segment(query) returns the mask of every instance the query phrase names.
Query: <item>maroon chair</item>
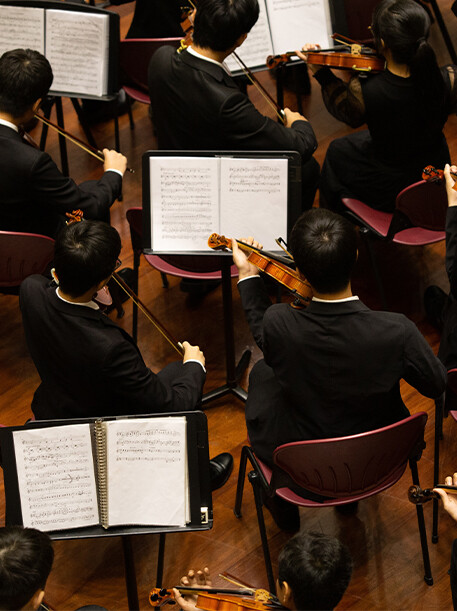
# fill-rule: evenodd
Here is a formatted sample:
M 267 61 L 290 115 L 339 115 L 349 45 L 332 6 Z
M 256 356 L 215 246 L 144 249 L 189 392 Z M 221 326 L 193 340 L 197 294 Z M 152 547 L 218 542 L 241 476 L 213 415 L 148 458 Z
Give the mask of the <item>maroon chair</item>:
M 450 415 L 454 421 L 457 421 L 457 369 L 452 369 L 447 371 L 447 383 L 444 395 L 439 398 L 435 401 L 435 423 L 434 456 L 434 486 L 444 482 L 440 480 L 439 466 L 440 454 L 440 441 L 443 437 L 443 418 Z M 433 516 L 432 543 L 438 543 L 438 516 L 439 504 L 438 499 L 433 499 Z
M 177 255 L 168 257 L 155 255 L 144 254 L 145 260 L 153 267 L 161 273 L 163 287 L 168 289 L 168 283 L 167 274 L 183 278 L 194 280 L 221 280 L 221 273 L 220 269 L 211 269 L 215 265 L 212 257 L 196 256 Z M 130 228 L 130 232 L 134 257 L 135 286 L 134 290 L 138 295 L 138 279 L 140 260 L 140 256 L 143 252 L 143 245 L 142 241 L 143 225 L 142 227 L 143 212 L 141 206 L 128 209 L 126 215 Z M 132 335 L 135 341 L 137 341 L 138 308 L 134 302 L 132 316 Z M 231 266 L 231 276 L 235 277 L 239 274 L 235 265 Z
M 259 527 L 270 590 L 275 592 L 275 586 L 263 513 L 264 498 L 276 495 L 285 501 L 301 507 L 325 507 L 343 505 L 359 501 L 379 493 L 395 484 L 402 476 L 409 461 L 414 485 L 419 485 L 417 463 L 425 446 L 424 433 L 427 417 L 426 412 L 420 412 L 394 424 L 369 432 L 344 437 L 297 442 L 281 445 L 274 451 L 273 458 L 275 465 L 273 470 L 257 458 L 250 446 L 244 446 L 242 450 L 234 513 L 240 519 L 247 459 L 254 469 L 247 476 L 253 488 Z M 426 583 L 433 585 L 422 505 L 416 505 Z M 330 498 L 322 503 L 303 498 L 290 489 L 285 483 L 285 476 L 290 483 L 290 477 L 301 489 Z
M 369 255 L 384 307 L 386 307 L 386 301 L 383 288 L 371 244 L 371 239 L 381 239 L 399 244 L 411 246 L 422 246 L 445 240 L 445 222 L 447 207 L 447 198 L 444 184 L 440 184 L 424 181 L 420 181 L 403 189 L 396 198 L 396 208 L 393 213 L 383 212 L 372 208 L 357 199 L 349 198 L 342 198 L 342 202 L 346 206 L 348 213 L 360 226 L 360 232 L 365 238 Z
M 0 231 L 0 292 L 7 294 L 18 294 L 21 282 L 28 276 L 34 274 L 41 274 L 45 272 L 53 258 L 54 254 L 54 240 L 47 236 L 31 233 Z
M 148 68 L 150 60 L 155 51 L 162 46 L 171 46 L 177 49 L 180 45 L 182 37 L 178 38 L 142 39 L 125 39 L 120 41 L 120 65 L 121 85 L 127 95 L 127 99 L 129 104 L 129 110 L 130 128 L 133 129 L 134 125 L 130 107 L 130 98 L 144 104 L 150 104 L 148 84 Z

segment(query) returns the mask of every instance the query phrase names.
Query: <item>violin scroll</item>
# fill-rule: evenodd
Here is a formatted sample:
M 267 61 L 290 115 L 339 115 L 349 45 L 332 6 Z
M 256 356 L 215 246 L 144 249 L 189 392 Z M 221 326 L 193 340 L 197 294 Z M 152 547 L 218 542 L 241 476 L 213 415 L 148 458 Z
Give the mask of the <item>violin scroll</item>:
M 225 248 L 231 249 L 231 240 L 222 235 L 216 233 L 212 233 L 208 239 L 208 246 L 215 250 L 221 250 Z
M 412 485 L 408 490 L 408 498 L 410 502 L 417 505 L 425 503 L 435 498 L 439 498 L 439 495 L 431 489 L 423 489 L 416 485 Z
M 437 184 L 442 184 L 445 179 L 444 176 L 444 170 L 438 169 L 431 165 L 425 167 L 422 171 L 422 180 L 429 182 L 433 182 Z M 455 172 L 451 172 L 451 176 L 453 176 L 456 180 L 455 184 L 452 189 L 457 191 L 457 175 Z

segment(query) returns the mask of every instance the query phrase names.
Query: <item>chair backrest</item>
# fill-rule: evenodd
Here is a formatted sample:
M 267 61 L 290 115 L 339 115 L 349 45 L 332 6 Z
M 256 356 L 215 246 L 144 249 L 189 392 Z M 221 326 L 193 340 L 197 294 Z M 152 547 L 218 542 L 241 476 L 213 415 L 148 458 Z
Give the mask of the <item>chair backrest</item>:
M 49 237 L 37 234 L 33 234 L 20 232 L 12 232 L 0 231 L 0 287 L 17 287 L 28 276 L 34 274 L 40 274 L 44 272 L 54 256 L 54 240 Z
M 384 484 L 393 483 L 399 479 L 405 470 L 409 458 L 418 458 L 423 447 L 424 430 L 428 415 L 424 412 L 420 412 L 392 425 L 364 433 L 345 437 L 289 443 L 278 447 L 273 456 L 275 464 L 288 474 L 298 485 L 312 492 L 330 497 L 342 497 L 368 493 Z
M 448 208 L 446 191 L 444 183 L 439 184 L 434 182 L 426 181 L 422 180 L 407 187 L 398 194 L 396 201 L 396 211 L 406 216 L 410 223 L 414 226 L 436 231 L 444 231 L 447 208 Z
M 125 39 L 120 41 L 120 51 L 121 85 L 132 85 L 149 95 L 148 84 L 148 68 L 150 60 L 155 51 L 162 46 L 170 46 L 179 48 L 182 37 L 178 38 L 142 39 Z

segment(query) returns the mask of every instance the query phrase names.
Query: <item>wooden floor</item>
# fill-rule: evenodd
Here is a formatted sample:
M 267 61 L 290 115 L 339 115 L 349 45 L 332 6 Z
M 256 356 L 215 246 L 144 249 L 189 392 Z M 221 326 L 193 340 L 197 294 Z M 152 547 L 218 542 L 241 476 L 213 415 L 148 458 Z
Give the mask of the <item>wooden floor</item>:
M 441 515 L 439 544 L 430 546 L 434 584 L 431 588 L 424 583 L 415 509 L 406 499 L 411 476 L 408 471 L 397 484 L 384 493 L 361 503 L 356 517 L 344 517 L 329 508 L 301 511 L 301 529 L 334 534 L 348 544 L 354 559 L 353 577 L 339 609 L 451 609 L 452 605 L 447 575 L 451 542 L 457 535 L 457 525 L 445 515 Z M 207 412 L 211 455 L 228 450 L 235 456 L 235 469 L 227 485 L 214 493 L 214 528 L 208 532 L 184 535 L 170 535 L 167 539 L 164 584 L 171 586 L 189 569 L 208 565 L 215 576 L 224 569 L 257 587 L 267 586 L 250 484 L 246 484 L 243 519 L 237 520 L 232 512 L 240 451 L 247 438 L 242 405 L 239 399 L 228 397 L 212 405 Z M 121 542 L 115 538 L 103 541 L 57 542 L 54 568 L 48 583 L 47 600 L 56 609 L 72 609 L 88 603 L 100 604 L 113 611 L 127 608 Z M 222 305 L 220 288 L 201 300 L 193 300 L 179 290 L 179 280 L 171 278 L 168 290 L 161 288 L 159 274 L 142 261 L 139 294 L 176 337 L 200 345 L 205 352 L 208 372 L 206 391 L 216 388 L 224 382 L 225 354 L 223 340 Z M 376 250 L 390 309 L 404 313 L 416 323 L 434 350 L 438 349 L 439 335 L 424 319 L 422 297 L 425 287 L 434 282 L 447 289 L 444 267 L 444 244 L 414 249 L 378 244 Z M 31 415 L 30 403 L 39 379 L 25 345 L 17 297 L 0 295 L 0 327 L 3 331 L 0 346 L 0 423 L 7 425 L 23 424 Z M 125 176 L 124 201 L 113 206 L 112 223 L 121 233 L 123 248 L 121 256 L 124 265 L 132 266 L 132 258 L 126 213 L 128 207 L 141 205 L 141 154 L 156 145 L 146 106 L 134 106 L 135 130 L 129 131 L 127 116 L 121 117 L 121 147 L 137 174 Z M 315 129 L 320 144 L 315 156 L 321 164 L 330 140 L 350 132 L 348 128 L 331 117 L 324 108 L 318 88 L 313 85 L 312 94 L 303 99 L 304 111 Z M 133 538 L 141 609 L 149 608 L 147 596 L 153 584 L 156 565 L 157 540 L 153 535 Z M 434 404 L 403 382 L 402 395 L 411 412 L 428 411 L 429 417 L 426 434 L 427 446 L 420 464 L 420 477 L 424 487 L 432 485 Z M 139 318 L 139 345 L 147 363 L 156 371 L 175 359 L 175 354 L 145 319 Z M 380 302 L 365 249 L 362 244 L 354 280 L 354 290 L 370 307 L 380 309 Z M 94 159 L 72 147 L 69 151 L 71 176 L 78 182 L 101 175 L 101 169 Z M 234 309 L 237 358 L 247 346 L 253 348 L 252 366 L 261 356 L 251 338 L 234 286 Z M 446 420 L 442 445 L 441 474 L 457 471 L 457 426 Z M 266 515 L 271 552 L 273 559 L 288 538 Z M 112 122 L 106 122 L 93 127 L 94 134 L 100 146 L 114 146 Z M 453 39 L 457 33 L 457 20 L 450 11 L 451 0 L 439 2 Z M 452 153 L 457 156 L 456 117 L 452 115 L 445 129 Z M 449 62 L 439 31 L 433 26 L 433 40 L 442 64 Z M 65 103 L 66 127 L 80 136 L 81 131 L 70 106 Z M 128 29 L 133 4 L 116 9 L 122 14 L 122 34 Z M 125 317 L 118 323 L 131 331 L 131 305 L 127 303 Z M 55 138 L 50 136 L 48 150 L 58 160 Z M 262 74 L 263 81 L 273 92 L 275 84 L 269 74 Z M 425 505 L 427 526 L 431 530 L 431 505 Z M 0 493 L 0 520 L 4 520 L 4 501 Z M 253 92 L 252 97 L 263 112 L 267 112 Z M 286 101 L 294 109 L 294 96 L 290 94 Z

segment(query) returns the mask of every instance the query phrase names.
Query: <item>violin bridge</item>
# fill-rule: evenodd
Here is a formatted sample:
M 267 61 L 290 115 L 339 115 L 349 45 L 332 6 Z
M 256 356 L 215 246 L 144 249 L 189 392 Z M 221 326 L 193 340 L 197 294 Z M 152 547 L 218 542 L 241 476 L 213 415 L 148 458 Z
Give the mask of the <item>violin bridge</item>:
M 362 50 L 362 46 L 359 44 L 352 44 L 351 47 L 351 54 L 356 55 L 361 55 Z

